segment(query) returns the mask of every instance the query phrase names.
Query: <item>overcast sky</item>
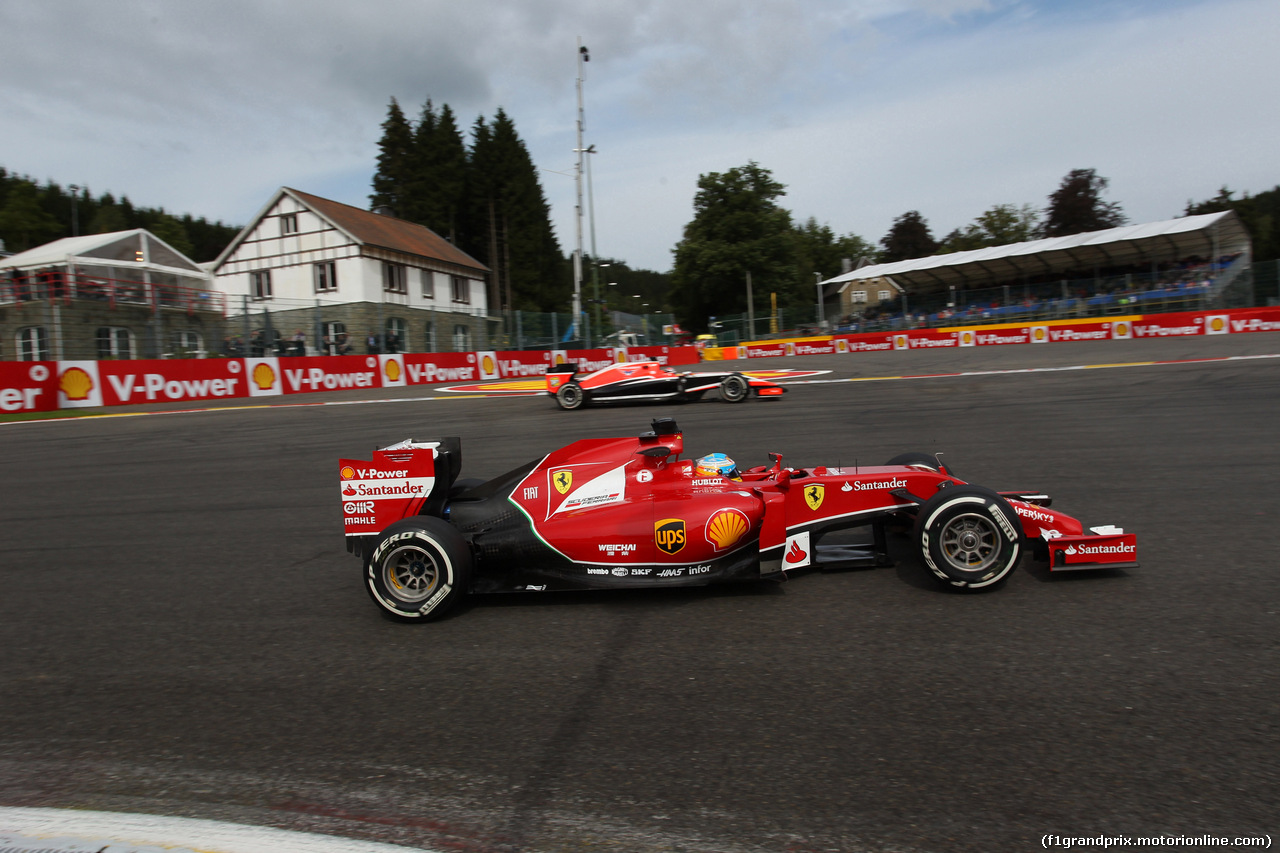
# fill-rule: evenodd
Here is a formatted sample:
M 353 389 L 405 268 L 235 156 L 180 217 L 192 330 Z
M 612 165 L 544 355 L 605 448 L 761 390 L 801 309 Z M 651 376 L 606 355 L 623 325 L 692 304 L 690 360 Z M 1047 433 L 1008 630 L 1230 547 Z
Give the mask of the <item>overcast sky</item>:
M 284 185 L 366 208 L 382 124 L 393 96 L 413 119 L 427 100 L 452 106 L 463 129 L 503 107 L 538 164 L 562 249 L 573 251 L 577 46 L 579 37 L 591 53 L 585 76 L 586 142 L 597 147 L 591 166 L 597 253 L 665 272 L 691 213 L 698 175 L 757 162 L 788 188 L 781 203 L 795 215 L 878 243 L 899 214 L 919 209 L 938 238 L 998 204 L 1043 206 L 1069 170 L 1090 167 L 1111 181 L 1108 195 L 1134 223 L 1172 218 L 1222 187 L 1257 193 L 1280 184 L 1277 160 L 1280 5 L 1276 0 L 522 0 L 370 0 L 360 3 L 318 0 L 0 0 L 5 49 L 0 84 L 0 165 L 12 172 L 129 197 L 134 204 L 243 225 Z

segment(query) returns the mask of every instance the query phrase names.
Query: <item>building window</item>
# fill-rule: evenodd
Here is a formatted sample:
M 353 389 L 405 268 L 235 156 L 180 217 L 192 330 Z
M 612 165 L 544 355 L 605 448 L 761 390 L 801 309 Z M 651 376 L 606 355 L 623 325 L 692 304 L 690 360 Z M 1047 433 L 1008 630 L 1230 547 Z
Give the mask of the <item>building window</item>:
M 471 347 L 470 343 L 471 339 L 471 333 L 469 327 L 464 325 L 455 325 L 453 335 L 453 347 L 455 352 L 465 352 L 470 351 Z
M 460 276 L 454 276 L 452 279 L 452 289 L 453 293 L 452 300 L 455 303 L 470 304 L 470 289 L 468 280 Z
M 867 303 L 867 291 L 863 290 L 851 292 L 851 303 Z
M 424 333 L 424 338 L 425 352 L 437 352 L 437 339 L 436 324 L 434 320 L 426 322 Z
M 386 319 L 384 334 L 384 344 L 383 351 L 387 353 L 392 354 L 405 351 L 406 333 L 407 327 L 404 319 L 396 317 Z
M 175 333 L 173 343 L 174 355 L 181 357 L 203 357 L 203 343 L 200 333 L 192 330 L 183 330 Z
M 269 270 L 262 270 L 249 272 L 250 280 L 250 293 L 252 298 L 261 300 L 272 298 L 272 290 L 271 275 Z
M 434 299 L 434 273 L 429 270 L 421 270 L 422 281 L 421 290 L 421 296 L 426 299 Z
M 298 222 L 296 213 L 282 214 L 280 218 L 281 236 L 295 234 L 298 232 Z
M 878 292 L 878 300 L 881 302 L 885 302 L 889 300 L 891 295 L 890 291 L 886 290 L 882 290 Z
M 383 262 L 383 279 L 384 291 L 403 294 L 407 293 L 407 284 L 406 269 L 405 265 L 388 262 Z
M 314 277 L 315 293 L 336 292 L 338 288 L 336 273 L 336 261 L 327 261 L 314 264 Z
M 99 360 L 116 359 L 134 359 L 133 340 L 133 334 L 129 329 L 122 327 L 99 327 L 96 334 L 98 354 Z
M 48 341 L 44 327 L 27 327 L 18 331 L 16 338 L 16 345 L 19 361 L 42 361 L 49 360 Z

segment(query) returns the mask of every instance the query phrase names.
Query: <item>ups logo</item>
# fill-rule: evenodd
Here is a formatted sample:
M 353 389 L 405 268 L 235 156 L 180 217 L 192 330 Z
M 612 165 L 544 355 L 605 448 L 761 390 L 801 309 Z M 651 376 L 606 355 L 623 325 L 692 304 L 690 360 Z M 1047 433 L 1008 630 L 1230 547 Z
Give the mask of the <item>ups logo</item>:
M 686 525 L 683 519 L 674 518 L 661 520 L 655 523 L 655 543 L 662 552 L 673 555 L 682 550 L 686 542 Z

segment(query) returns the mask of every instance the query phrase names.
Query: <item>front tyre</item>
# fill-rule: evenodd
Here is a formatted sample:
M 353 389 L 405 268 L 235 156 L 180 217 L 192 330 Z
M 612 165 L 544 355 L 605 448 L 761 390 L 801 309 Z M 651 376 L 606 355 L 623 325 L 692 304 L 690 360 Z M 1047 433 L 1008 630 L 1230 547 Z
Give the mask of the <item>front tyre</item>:
M 583 404 L 585 400 L 585 395 L 581 386 L 574 382 L 568 382 L 561 386 L 556 392 L 556 400 L 558 404 L 562 409 L 569 410 L 580 408 Z
M 973 589 L 988 587 L 1006 577 L 1018 563 L 1023 542 L 1021 523 L 1012 507 L 994 491 L 978 486 L 958 485 L 941 490 L 925 503 L 917 516 L 915 536 L 926 564 L 935 575 L 952 586 Z
M 746 378 L 738 374 L 733 374 L 722 380 L 719 390 L 720 396 L 724 402 L 735 403 L 745 400 L 749 393 L 750 387 Z
M 380 536 L 366 564 L 366 585 L 371 597 L 387 616 L 404 621 L 426 621 L 440 617 L 464 595 L 470 583 L 472 556 L 468 544 L 456 528 L 439 518 L 420 516 L 397 522 L 387 527 Z
M 940 473 L 953 477 L 957 476 L 951 468 L 940 460 L 936 454 L 920 452 L 907 452 L 895 456 L 886 463 L 887 466 L 899 466 L 922 465 Z

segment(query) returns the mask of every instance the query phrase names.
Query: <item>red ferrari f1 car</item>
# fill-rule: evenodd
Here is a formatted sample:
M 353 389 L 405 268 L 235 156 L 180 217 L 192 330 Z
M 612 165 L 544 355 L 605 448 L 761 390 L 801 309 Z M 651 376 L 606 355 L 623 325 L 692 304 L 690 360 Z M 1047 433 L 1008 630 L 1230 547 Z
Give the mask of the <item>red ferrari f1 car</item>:
M 568 363 L 554 366 L 546 373 L 546 390 L 563 409 L 576 409 L 593 402 L 658 401 L 682 401 L 697 400 L 710 390 L 718 390 L 720 399 L 726 402 L 740 402 L 753 395 L 759 397 L 780 397 L 787 389 L 776 383 L 735 372 L 677 372 L 656 361 L 614 363 L 590 374 L 579 375 L 578 364 Z
M 1009 575 L 1027 550 L 1048 562 L 1051 571 L 1136 567 L 1136 536 L 1112 525 L 1085 530 L 1081 522 L 1050 507 L 1049 496 L 1030 492 L 997 492 L 959 480 L 934 454 L 907 453 L 879 466 L 789 468 L 773 453 L 770 465 L 740 471 L 722 454 L 682 461 L 683 436 L 674 420 L 664 417 L 639 437 L 580 440 L 487 482 L 459 481 L 462 442 L 456 437 L 420 442 L 409 440 L 377 450 L 372 461 L 340 460 L 341 493 L 348 550 L 362 557 L 367 591 L 387 615 L 408 621 L 436 618 L 467 593 L 688 586 L 743 580 L 777 579 L 801 567 L 838 568 L 893 565 L 886 548 L 888 523 L 913 523 L 913 544 L 930 570 L 947 585 L 972 589 L 989 587 Z M 829 532 L 869 526 L 872 540 L 855 545 L 822 543 Z

